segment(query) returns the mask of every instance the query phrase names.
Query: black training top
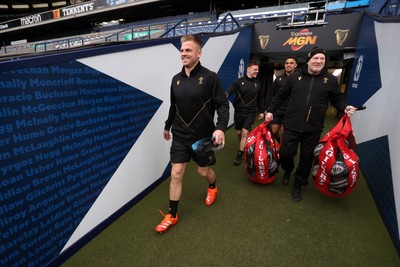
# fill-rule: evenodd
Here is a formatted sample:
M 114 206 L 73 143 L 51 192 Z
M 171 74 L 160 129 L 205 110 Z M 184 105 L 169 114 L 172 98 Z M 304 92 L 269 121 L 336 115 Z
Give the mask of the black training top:
M 165 123 L 164 129 L 168 130 L 172 127 L 172 133 L 174 140 L 182 142 L 193 142 L 203 138 L 210 137 L 215 130 L 219 130 L 226 131 L 229 118 L 229 104 L 218 75 L 204 67 L 199 62 L 191 72 L 189 77 L 187 76 L 183 67 L 181 72 L 175 75 L 172 80 L 171 87 L 171 104 L 168 117 Z M 216 126 L 214 123 L 214 116 L 216 110 L 218 116 Z
M 272 102 L 268 107 L 268 112 L 275 114 L 283 101 L 289 96 L 284 123 L 285 129 L 301 132 L 312 133 L 321 132 L 323 128 L 327 109 L 330 103 L 338 110 L 344 110 L 347 105 L 346 98 L 344 94 L 340 92 L 337 79 L 324 68 L 319 75 L 312 75 L 307 72 L 307 65 L 305 65 L 300 72 L 293 73 L 288 77 L 288 81 L 286 85 L 276 92 L 275 96 L 273 97 Z
M 285 73 L 277 77 L 276 78 L 273 83 L 272 86 L 272 97 L 275 95 L 278 90 L 286 85 L 287 81 L 289 76 Z M 286 112 L 287 102 L 288 102 L 288 98 L 286 98 L 280 105 L 277 111 L 278 112 L 282 115 Z
M 233 103 L 234 109 L 235 107 L 235 112 L 246 113 L 250 113 L 258 111 L 261 112 L 265 111 L 264 102 L 263 91 L 258 80 L 254 78 L 250 78 L 245 75 L 244 77 L 234 80 L 229 88 L 226 93 L 228 97 L 234 93 L 236 94 Z

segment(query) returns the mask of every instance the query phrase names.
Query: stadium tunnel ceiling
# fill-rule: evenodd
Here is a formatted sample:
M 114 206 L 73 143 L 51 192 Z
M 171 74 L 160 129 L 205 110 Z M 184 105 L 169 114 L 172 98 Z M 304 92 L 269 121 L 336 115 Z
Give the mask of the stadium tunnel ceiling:
M 183 16 L 190 13 L 209 12 L 212 16 L 229 11 L 235 10 L 269 6 L 278 6 L 281 1 L 276 0 L 270 1 L 219 1 L 199 0 L 193 1 L 181 0 L 162 0 L 142 3 L 132 6 L 122 7 L 120 8 L 75 18 L 51 23 L 38 26 L 34 28 L 21 29 L 17 31 L 6 32 L 2 33 L 2 40 L 10 41 L 24 39 L 31 41 L 63 37 L 69 35 L 76 35 L 93 31 L 96 25 L 104 21 L 118 20 L 123 19 L 126 23 L 143 21 L 152 19 L 163 18 L 171 16 Z M 65 1 L 57 0 L 0 0 L 0 8 L 0 21 L 5 21 L 64 7 L 69 5 L 82 3 L 88 1 L 76 0 L 69 0 Z M 29 6 L 29 9 L 16 9 L 11 6 L 20 5 Z M 47 4 L 47 8 L 34 8 L 34 6 L 40 4 Z M 5 11 L 4 7 L 6 4 L 8 8 Z

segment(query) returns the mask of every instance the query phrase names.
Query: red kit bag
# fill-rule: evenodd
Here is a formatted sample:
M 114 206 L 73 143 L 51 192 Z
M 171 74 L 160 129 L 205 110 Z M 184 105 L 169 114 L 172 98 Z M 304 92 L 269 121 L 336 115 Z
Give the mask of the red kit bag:
M 318 190 L 329 196 L 338 197 L 342 197 L 351 193 L 354 189 L 358 180 L 358 176 L 359 166 L 358 157 L 355 151 L 356 144 L 350 118 L 345 114 L 333 129 L 332 129 L 321 139 L 319 144 L 315 148 L 314 153 L 315 159 L 312 171 L 312 175 L 314 178 L 314 182 Z
M 263 184 L 267 184 L 273 182 L 275 178 L 275 175 L 278 171 L 278 167 L 279 163 L 274 142 L 270 132 L 267 127 L 267 122 L 263 122 L 250 133 L 247 139 L 245 148 L 244 159 L 246 171 L 252 181 Z

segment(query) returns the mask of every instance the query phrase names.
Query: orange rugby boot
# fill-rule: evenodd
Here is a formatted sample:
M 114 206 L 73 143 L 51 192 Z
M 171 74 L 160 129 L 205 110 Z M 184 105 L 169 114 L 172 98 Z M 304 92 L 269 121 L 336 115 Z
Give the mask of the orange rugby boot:
M 168 230 L 169 227 L 175 225 L 178 221 L 178 216 L 177 214 L 175 218 L 170 214 L 166 214 L 165 217 L 163 213 L 164 218 L 161 223 L 156 226 L 155 230 L 160 233 L 162 233 Z
M 210 188 L 207 189 L 207 195 L 205 200 L 205 204 L 208 206 L 212 205 L 215 202 L 218 191 L 216 186 L 214 189 Z

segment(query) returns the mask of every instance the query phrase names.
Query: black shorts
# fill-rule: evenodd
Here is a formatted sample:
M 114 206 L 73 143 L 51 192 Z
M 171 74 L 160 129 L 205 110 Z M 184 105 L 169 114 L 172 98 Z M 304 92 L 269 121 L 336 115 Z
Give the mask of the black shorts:
M 185 163 L 190 162 L 191 159 L 193 159 L 199 167 L 205 167 L 214 165 L 216 162 L 214 151 L 211 150 L 206 153 L 195 153 L 192 148 L 191 143 L 186 143 L 175 141 L 173 139 L 170 151 L 171 161 L 173 163 Z
M 255 112 L 249 113 L 243 113 L 235 112 L 234 117 L 235 128 L 236 130 L 240 130 L 243 128 L 249 131 L 251 130 L 252 126 L 254 123 L 256 114 Z

